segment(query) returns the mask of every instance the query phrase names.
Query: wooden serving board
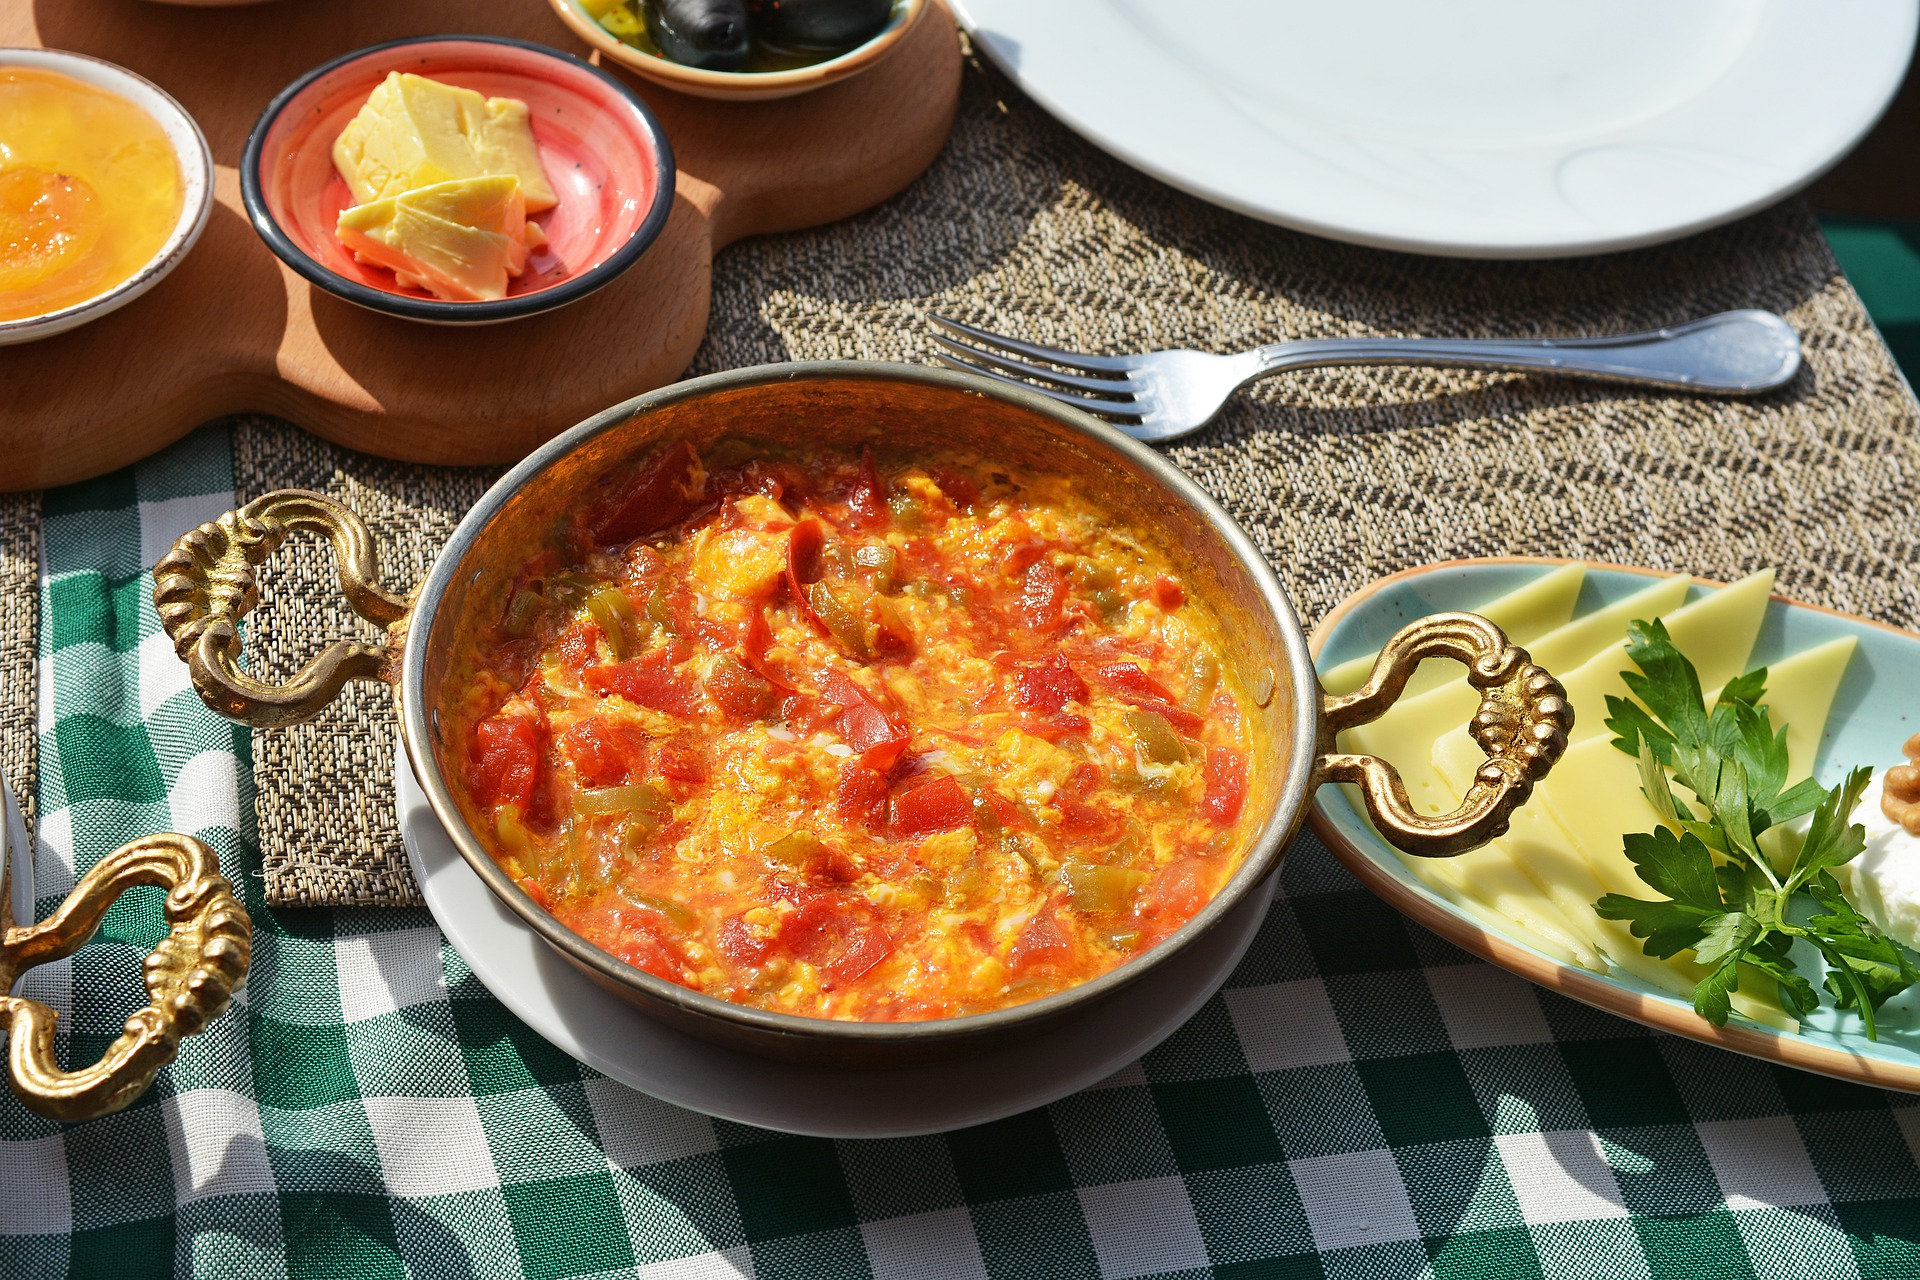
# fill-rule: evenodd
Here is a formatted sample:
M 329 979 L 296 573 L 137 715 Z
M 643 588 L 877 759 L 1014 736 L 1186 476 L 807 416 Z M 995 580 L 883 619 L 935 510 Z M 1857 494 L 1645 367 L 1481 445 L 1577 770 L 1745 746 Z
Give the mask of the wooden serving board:
M 134 0 L 8 0 L 0 6 L 0 45 L 52 47 L 102 57 L 147 77 L 172 93 L 201 124 L 217 164 L 217 205 L 202 239 L 184 262 L 152 291 L 115 313 L 66 334 L 0 351 L 0 489 L 29 489 L 84 479 L 144 457 L 212 418 L 244 411 L 272 412 L 353 449 L 429 464 L 507 463 L 602 407 L 675 380 L 689 364 L 707 326 L 712 255 L 743 236 L 815 226 L 860 212 L 898 193 L 930 165 L 948 137 L 958 97 L 961 59 L 951 14 L 937 2 L 893 52 L 867 72 L 810 94 L 766 103 L 734 104 L 687 97 L 629 76 L 661 120 L 679 163 L 675 204 L 664 231 L 634 268 L 599 292 L 553 313 L 491 327 L 431 327 L 368 312 L 312 287 L 273 257 L 243 214 L 237 167 L 247 133 L 273 95 L 308 69 L 358 47 L 437 32 L 509 35 L 587 54 L 542 0 L 292 0 L 246 8 L 183 8 Z

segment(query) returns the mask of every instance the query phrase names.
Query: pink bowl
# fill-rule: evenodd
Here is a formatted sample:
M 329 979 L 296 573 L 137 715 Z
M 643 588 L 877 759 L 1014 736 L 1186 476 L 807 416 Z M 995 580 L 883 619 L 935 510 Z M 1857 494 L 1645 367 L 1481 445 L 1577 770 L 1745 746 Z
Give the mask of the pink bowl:
M 307 74 L 274 98 L 249 135 L 241 166 L 243 202 L 258 232 L 281 259 L 315 285 L 360 306 L 413 320 L 441 323 L 492 323 L 551 310 L 604 286 L 633 264 L 657 235 L 671 207 L 675 172 L 671 150 L 657 119 L 630 87 L 569 54 L 526 42 L 486 36 L 445 36 L 399 41 L 350 53 Z M 332 162 L 331 145 L 380 82 L 392 71 L 411 72 L 493 96 L 526 101 L 536 144 L 559 203 L 533 219 L 546 233 L 549 246 L 530 257 L 525 274 L 509 283 L 508 297 L 495 301 L 444 301 L 398 284 L 392 272 L 358 263 L 333 234 L 338 213 L 354 201 Z

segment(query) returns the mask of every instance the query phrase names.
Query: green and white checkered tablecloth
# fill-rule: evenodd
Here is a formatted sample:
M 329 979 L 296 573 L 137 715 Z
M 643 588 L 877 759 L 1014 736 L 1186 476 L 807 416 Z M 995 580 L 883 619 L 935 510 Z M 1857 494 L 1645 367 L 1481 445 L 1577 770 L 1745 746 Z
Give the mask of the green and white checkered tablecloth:
M 871 1142 L 801 1139 L 710 1120 L 633 1093 L 554 1051 L 487 995 L 423 911 L 268 911 L 258 892 L 247 734 L 215 721 L 192 694 L 150 608 L 148 567 L 174 535 L 231 504 L 229 440 L 215 428 L 132 470 L 48 495 L 44 514 L 39 895 L 45 912 L 102 853 L 131 836 L 172 828 L 216 846 L 256 920 L 253 976 L 243 997 L 129 1111 L 94 1122 L 55 1126 L 0 1096 L 0 1276 L 434 1277 L 1134 1277 L 1787 1277 L 1920 1276 L 1920 1108 L 1912 1100 L 1774 1067 L 1650 1032 L 1529 987 L 1416 929 L 1364 892 L 1308 837 L 1294 847 L 1266 927 L 1223 993 L 1166 1044 L 1099 1087 L 1005 1122 L 929 1138 Z M 68 963 L 35 970 L 26 990 L 62 1011 L 62 1051 L 69 1064 L 95 1056 L 141 999 L 138 961 L 162 931 L 156 890 L 123 899 L 95 942 Z

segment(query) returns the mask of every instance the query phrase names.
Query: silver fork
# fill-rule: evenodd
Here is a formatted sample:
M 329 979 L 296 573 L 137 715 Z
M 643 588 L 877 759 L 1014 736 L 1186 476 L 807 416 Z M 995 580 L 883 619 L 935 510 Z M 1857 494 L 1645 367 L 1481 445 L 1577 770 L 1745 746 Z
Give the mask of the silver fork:
M 1489 340 L 1376 337 L 1295 340 L 1227 356 L 1181 349 L 1116 356 L 1089 355 L 1019 340 L 938 316 L 929 317 L 942 330 L 931 335 L 945 349 L 935 354 L 945 364 L 1046 395 L 1063 403 L 1112 419 L 1116 427 L 1141 440 L 1168 440 L 1194 432 L 1210 422 L 1234 391 L 1253 380 L 1283 371 L 1341 365 L 1418 365 L 1545 373 L 1720 395 L 1754 395 L 1790 382 L 1802 363 L 1798 333 L 1776 313 L 1752 309 L 1726 312 L 1658 330 L 1601 338 Z

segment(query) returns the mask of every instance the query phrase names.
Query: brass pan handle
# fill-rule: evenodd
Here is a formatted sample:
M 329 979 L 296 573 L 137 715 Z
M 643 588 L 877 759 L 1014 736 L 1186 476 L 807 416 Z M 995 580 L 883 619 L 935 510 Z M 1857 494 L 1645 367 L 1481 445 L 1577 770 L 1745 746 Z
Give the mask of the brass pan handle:
M 70 1072 L 60 1070 L 52 1048 L 57 1014 L 46 1005 L 23 997 L 0 994 L 0 1027 L 7 1031 L 10 1075 L 14 1092 L 27 1107 L 55 1121 L 88 1119 L 123 1108 L 147 1088 L 157 1071 L 175 1057 L 180 1039 L 196 1032 L 226 1009 L 234 989 L 244 980 L 250 959 L 250 920 L 208 846 L 189 836 L 167 833 L 131 841 L 100 860 L 47 920 L 16 928 L 8 918 L 0 942 L 0 992 L 8 991 L 22 970 L 73 954 L 93 934 L 112 903 L 127 889 L 141 884 L 163 886 L 169 932 L 145 962 L 144 975 L 151 1002 L 128 1018 L 123 1031 L 95 1064 Z
M 397 681 L 397 653 L 392 646 L 341 640 L 329 645 L 283 686 L 253 679 L 241 669 L 240 619 L 260 602 L 258 570 L 292 530 L 327 533 L 334 546 L 341 589 L 354 613 L 390 630 L 407 616 L 410 602 L 381 588 L 375 544 L 363 520 L 326 494 L 289 489 L 269 493 L 182 536 L 154 568 L 156 610 L 180 657 L 188 663 L 194 689 L 217 714 L 256 727 L 279 727 L 313 718 L 334 698 L 349 679 Z
M 1511 811 L 1528 799 L 1534 782 L 1547 774 L 1566 749 L 1574 714 L 1560 683 L 1489 620 L 1470 613 L 1440 613 L 1414 622 L 1397 633 L 1381 651 L 1364 686 L 1347 696 L 1321 695 L 1319 751 L 1314 782 L 1348 782 L 1360 787 L 1369 816 L 1386 839 L 1405 852 L 1426 857 L 1451 856 L 1481 845 L 1507 831 Z M 1428 816 L 1413 810 L 1402 778 L 1392 765 L 1374 756 L 1340 752 L 1335 744 L 1340 731 L 1377 719 L 1398 699 L 1421 659 L 1431 656 L 1448 656 L 1468 666 L 1468 681 L 1483 699 L 1468 729 L 1488 756 L 1458 808 L 1444 815 Z

